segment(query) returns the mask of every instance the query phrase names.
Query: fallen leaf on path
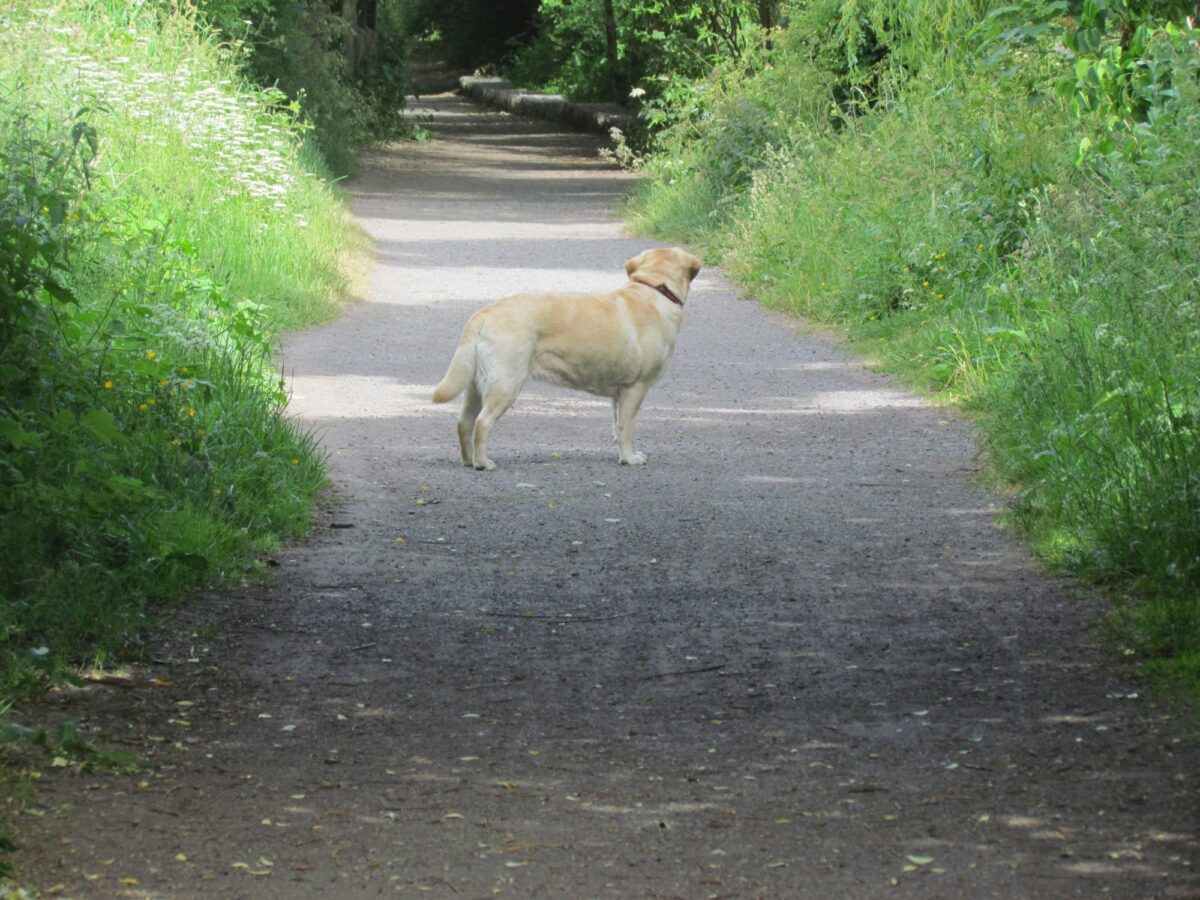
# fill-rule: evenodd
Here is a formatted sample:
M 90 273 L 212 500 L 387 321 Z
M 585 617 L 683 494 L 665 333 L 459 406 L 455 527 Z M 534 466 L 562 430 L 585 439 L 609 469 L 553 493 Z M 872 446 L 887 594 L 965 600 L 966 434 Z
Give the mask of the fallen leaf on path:
M 929 856 L 907 855 L 906 858 L 912 863 L 919 866 L 923 865 L 927 865 L 933 862 L 934 858 Z

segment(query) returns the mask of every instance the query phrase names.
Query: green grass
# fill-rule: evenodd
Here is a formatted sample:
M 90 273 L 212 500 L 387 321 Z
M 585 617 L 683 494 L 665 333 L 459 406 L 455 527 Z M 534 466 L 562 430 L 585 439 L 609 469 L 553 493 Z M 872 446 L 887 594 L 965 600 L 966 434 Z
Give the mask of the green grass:
M 351 287 L 347 273 L 366 246 L 303 137 L 296 107 L 243 81 L 236 57 L 186 14 L 154 6 L 72 0 L 49 10 L 23 0 L 0 11 L 0 407 L 0 710 L 80 666 L 136 656 L 149 630 L 188 589 L 240 581 L 258 554 L 306 531 L 315 496 L 324 483 L 323 462 L 315 442 L 286 419 L 286 394 L 271 359 L 279 331 L 331 317 Z
M 1095 581 L 1111 590 L 1113 647 L 1163 685 L 1200 700 L 1200 304 L 1197 300 L 1200 197 L 1194 189 L 1196 148 L 1200 143 L 1199 52 L 1193 39 L 1164 32 L 1151 43 L 1158 88 L 1149 122 L 1073 113 L 1075 66 L 1055 49 L 1055 37 L 1035 26 L 996 65 L 971 56 L 971 35 L 961 37 L 961 55 L 899 70 L 883 65 L 869 73 L 846 71 L 814 7 L 797 16 L 757 78 L 712 78 L 706 103 L 665 134 L 629 216 L 641 229 L 702 247 L 765 304 L 840 326 L 858 351 L 919 387 L 975 413 L 997 475 L 1016 490 L 1010 517 L 1051 565 Z M 781 82 L 826 87 L 823 103 L 783 104 Z M 1083 139 L 1095 149 L 1079 161 Z

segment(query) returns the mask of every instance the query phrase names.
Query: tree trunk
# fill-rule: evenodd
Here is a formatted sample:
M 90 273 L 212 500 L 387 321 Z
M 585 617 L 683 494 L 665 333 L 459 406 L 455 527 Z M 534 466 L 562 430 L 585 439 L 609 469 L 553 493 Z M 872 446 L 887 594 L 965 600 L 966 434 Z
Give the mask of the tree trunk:
M 779 10 L 779 4 L 778 0 L 758 0 L 757 4 L 759 16 L 759 23 L 762 28 L 767 29 L 775 27 L 778 22 Z
M 604 0 L 603 6 L 604 10 L 607 51 L 607 59 L 609 68 L 612 92 L 614 102 L 621 104 L 624 100 L 619 66 L 615 14 L 612 0 Z
M 355 74 L 357 67 L 357 0 L 342 0 L 341 7 L 341 16 L 344 21 L 343 40 L 343 56 L 346 61 L 347 72 L 351 77 Z

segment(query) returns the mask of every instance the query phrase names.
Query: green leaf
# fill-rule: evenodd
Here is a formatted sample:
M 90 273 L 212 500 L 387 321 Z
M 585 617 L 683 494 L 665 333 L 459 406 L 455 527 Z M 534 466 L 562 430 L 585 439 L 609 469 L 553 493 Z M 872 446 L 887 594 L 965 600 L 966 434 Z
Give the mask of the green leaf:
M 105 409 L 98 408 L 87 411 L 80 419 L 80 424 L 102 443 L 109 444 L 116 443 L 123 440 L 123 435 L 112 413 Z
M 23 430 L 18 423 L 8 418 L 0 418 L 0 436 L 7 440 L 17 451 L 30 447 L 36 447 L 41 445 L 42 441 L 41 435 Z

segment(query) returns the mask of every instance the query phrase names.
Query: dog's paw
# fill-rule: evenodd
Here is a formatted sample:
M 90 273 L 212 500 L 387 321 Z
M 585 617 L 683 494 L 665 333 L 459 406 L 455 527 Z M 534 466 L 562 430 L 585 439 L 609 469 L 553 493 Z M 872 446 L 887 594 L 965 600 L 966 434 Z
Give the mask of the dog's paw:
M 647 456 L 639 451 L 633 453 L 627 457 L 623 456 L 620 461 L 622 465 L 640 466 L 646 464 L 647 460 Z
M 474 465 L 474 468 L 478 471 L 491 471 L 496 468 L 496 464 L 491 460 L 486 458 L 481 462 L 477 461 Z

